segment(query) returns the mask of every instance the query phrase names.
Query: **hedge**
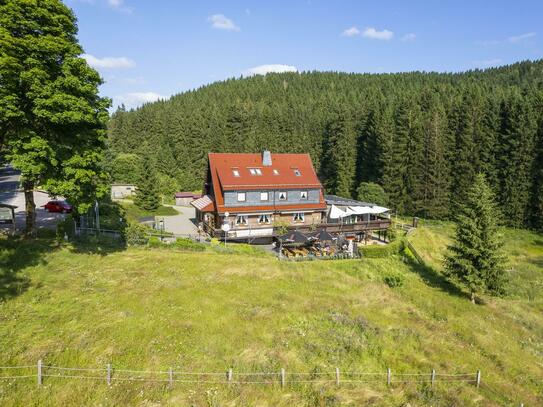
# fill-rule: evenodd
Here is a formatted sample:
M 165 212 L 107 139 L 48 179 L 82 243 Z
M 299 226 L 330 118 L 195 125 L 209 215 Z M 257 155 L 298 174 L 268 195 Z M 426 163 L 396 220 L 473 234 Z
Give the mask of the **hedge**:
M 398 239 L 391 243 L 384 245 L 373 245 L 367 246 L 359 245 L 358 248 L 359 252 L 362 257 L 371 258 L 383 258 L 388 257 L 395 254 L 398 254 L 404 249 L 405 245 L 404 239 Z

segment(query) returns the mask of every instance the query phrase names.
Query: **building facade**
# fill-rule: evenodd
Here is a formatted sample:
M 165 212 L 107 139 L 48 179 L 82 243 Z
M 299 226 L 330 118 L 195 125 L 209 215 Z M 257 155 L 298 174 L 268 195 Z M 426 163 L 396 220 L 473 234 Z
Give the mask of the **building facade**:
M 308 154 L 274 154 L 267 151 L 258 154 L 210 153 L 203 197 L 190 203 L 196 208 L 197 220 L 202 223 L 207 231 L 216 234 L 218 230 L 226 231 L 229 237 L 237 238 L 273 236 L 274 229 L 281 227 L 308 226 L 321 224 L 326 213 L 327 207 L 324 197 L 324 192 Z

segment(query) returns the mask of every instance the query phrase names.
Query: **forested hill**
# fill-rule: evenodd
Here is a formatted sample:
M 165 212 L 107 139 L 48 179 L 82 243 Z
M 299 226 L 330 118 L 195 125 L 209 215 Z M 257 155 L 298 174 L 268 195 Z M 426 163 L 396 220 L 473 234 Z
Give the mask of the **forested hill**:
M 155 159 L 163 188 L 176 189 L 201 189 L 208 151 L 255 152 L 266 148 L 274 152 L 309 152 L 328 192 L 353 197 L 359 183 L 369 181 L 381 184 L 389 195 L 389 205 L 400 213 L 439 218 L 449 217 L 455 201 L 462 198 L 475 173 L 483 171 L 495 191 L 506 221 L 509 225 L 543 228 L 543 60 L 484 70 L 453 74 L 430 73 L 372 74 L 355 74 L 320 72 L 272 74 L 219 82 L 128 112 L 120 110 L 113 115 L 109 125 L 110 161 L 116 182 L 130 176 L 130 164 L 136 157 L 125 154 L 150 155 Z

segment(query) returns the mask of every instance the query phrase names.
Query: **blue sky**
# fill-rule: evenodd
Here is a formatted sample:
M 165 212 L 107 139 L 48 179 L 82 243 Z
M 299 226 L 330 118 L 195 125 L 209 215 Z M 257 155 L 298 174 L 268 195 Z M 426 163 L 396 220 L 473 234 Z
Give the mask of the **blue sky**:
M 543 58 L 543 1 L 460 1 L 346 1 L 304 0 L 244 1 L 124 0 L 65 0 L 78 16 L 79 38 L 89 63 L 99 70 L 105 81 L 101 93 L 112 98 L 115 106 L 121 103 L 131 107 L 227 78 L 262 73 L 272 70 L 372 72 L 427 71 L 456 71 L 508 64 L 522 60 Z

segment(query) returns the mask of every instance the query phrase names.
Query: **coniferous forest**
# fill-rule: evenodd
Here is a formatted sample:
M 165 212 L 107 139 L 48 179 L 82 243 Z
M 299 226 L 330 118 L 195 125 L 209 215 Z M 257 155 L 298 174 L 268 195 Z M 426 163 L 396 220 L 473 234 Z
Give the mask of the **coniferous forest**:
M 356 197 L 356 191 L 361 182 L 379 183 L 384 189 L 389 199 L 388 205 L 400 214 L 443 219 L 453 217 L 456 203 L 463 201 L 477 173 L 484 173 L 497 199 L 504 223 L 510 226 L 543 229 L 543 60 L 501 67 L 453 74 L 444 73 L 354 74 L 327 72 L 286 73 L 227 80 L 174 96 L 170 100 L 151 103 L 133 111 L 117 110 L 110 119 L 108 163 L 115 181 L 129 181 L 130 163 L 149 156 L 155 162 L 160 184 L 164 190 L 194 190 L 202 187 L 208 152 L 257 152 L 268 149 L 274 152 L 308 152 L 328 193 Z

